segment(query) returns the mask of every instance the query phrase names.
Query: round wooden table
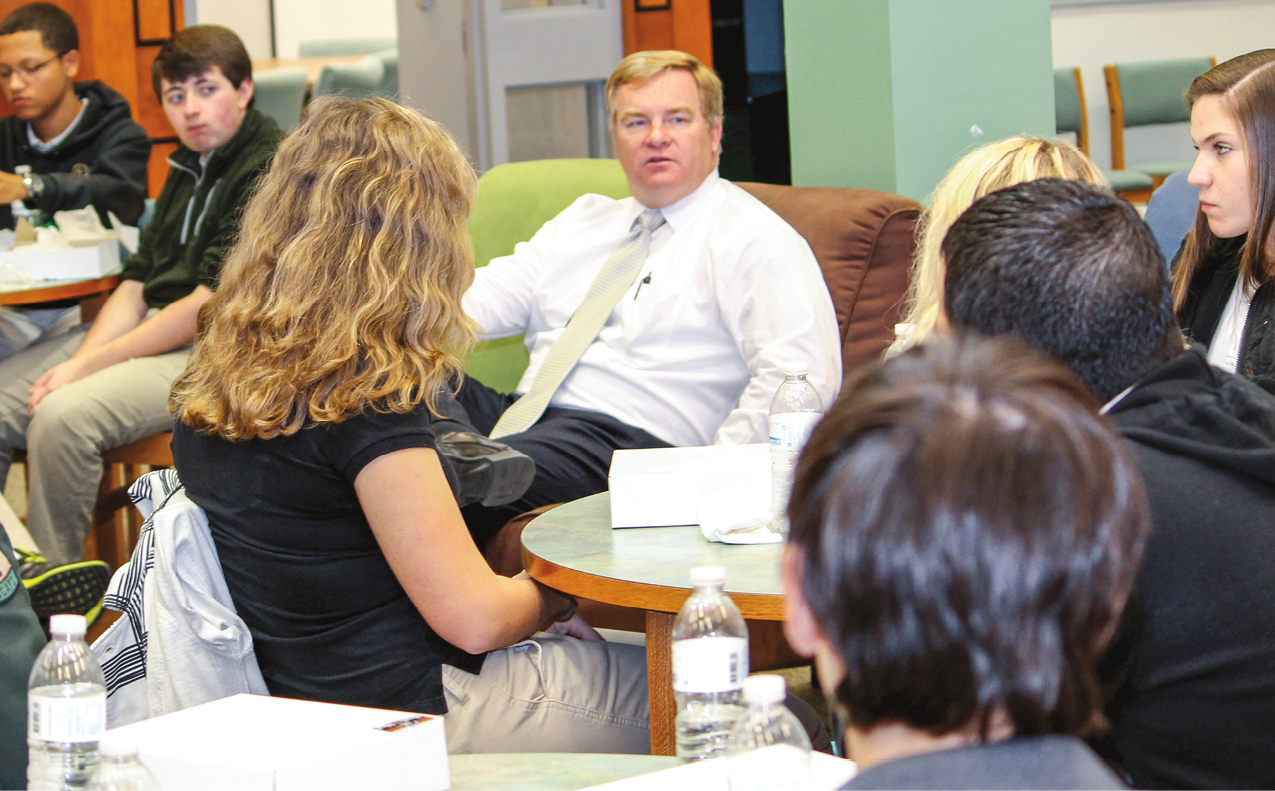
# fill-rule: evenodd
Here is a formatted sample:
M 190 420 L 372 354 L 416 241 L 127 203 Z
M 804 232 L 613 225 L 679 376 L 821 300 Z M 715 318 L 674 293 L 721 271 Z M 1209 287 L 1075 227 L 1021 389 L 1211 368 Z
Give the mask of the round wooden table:
M 81 321 L 91 321 L 109 294 L 118 284 L 120 280 L 118 275 L 112 274 L 100 278 L 61 280 L 35 281 L 33 285 L 13 288 L 0 283 L 0 306 L 33 304 L 68 299 L 79 299 L 81 304 Z
M 747 620 L 782 621 L 783 605 L 780 572 L 781 544 L 731 545 L 708 542 L 697 526 L 611 529 L 609 493 L 602 493 L 559 506 L 533 520 L 522 533 L 524 567 L 536 581 L 575 596 L 645 610 L 651 722 L 652 755 L 673 755 L 675 750 L 673 720 L 675 713 L 672 691 L 671 634 L 677 612 L 690 594 L 689 570 L 696 565 L 717 565 L 726 569 L 725 589 Z

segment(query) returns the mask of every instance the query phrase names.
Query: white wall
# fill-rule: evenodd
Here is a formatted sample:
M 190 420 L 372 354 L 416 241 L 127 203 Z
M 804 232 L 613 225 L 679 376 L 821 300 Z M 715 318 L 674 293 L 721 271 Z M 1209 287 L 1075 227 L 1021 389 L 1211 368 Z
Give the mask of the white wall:
M 278 57 L 297 57 L 299 42 L 305 40 L 382 37 L 393 38 L 397 36 L 395 0 L 274 0 L 277 53 Z M 442 2 L 455 2 L 455 0 L 438 0 Z M 217 0 L 224 3 L 231 0 Z
M 187 24 L 217 24 L 227 27 L 236 32 L 243 41 L 252 59 L 271 58 L 269 0 L 186 0 Z M 193 20 L 190 9 L 194 6 Z
M 1102 67 L 1109 63 L 1212 55 L 1220 62 L 1252 50 L 1275 46 L 1275 0 L 1163 0 L 1154 2 L 1053 9 L 1053 58 L 1055 67 L 1081 67 L 1088 109 L 1091 155 L 1102 168 L 1110 167 L 1110 138 L 1109 113 Z M 1125 140 L 1127 162 L 1134 162 L 1194 158 L 1186 124 L 1127 130 Z

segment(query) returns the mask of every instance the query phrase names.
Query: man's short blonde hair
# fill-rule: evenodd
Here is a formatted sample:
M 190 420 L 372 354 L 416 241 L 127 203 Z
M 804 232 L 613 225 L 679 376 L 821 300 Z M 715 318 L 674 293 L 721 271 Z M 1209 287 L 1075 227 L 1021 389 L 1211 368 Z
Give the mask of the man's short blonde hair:
M 681 69 L 690 73 L 696 80 L 704 118 L 710 128 L 721 124 L 723 117 L 723 89 L 721 80 L 713 70 L 688 53 L 674 50 L 636 52 L 626 57 L 618 64 L 606 83 L 606 98 L 610 120 L 613 128 L 616 121 L 615 97 L 620 87 L 627 84 L 644 82 L 669 69 Z

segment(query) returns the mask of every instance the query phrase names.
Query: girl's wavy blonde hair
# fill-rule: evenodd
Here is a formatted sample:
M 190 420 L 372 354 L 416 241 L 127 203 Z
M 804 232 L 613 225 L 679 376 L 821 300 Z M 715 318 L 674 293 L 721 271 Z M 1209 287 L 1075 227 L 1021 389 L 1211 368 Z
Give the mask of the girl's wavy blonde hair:
M 473 251 L 465 225 L 476 193 L 473 169 L 443 128 L 411 110 L 382 99 L 316 99 L 300 127 L 285 139 L 245 210 L 239 236 L 226 258 L 216 293 L 200 312 L 197 340 L 188 367 L 174 385 L 168 405 L 180 420 L 200 431 L 235 440 L 293 434 L 307 424 L 339 422 L 365 410 L 404 413 L 424 402 L 433 411 L 438 391 L 462 375 L 459 356 L 473 343 L 476 327 L 461 309 L 461 297 L 473 280 Z
M 1023 182 L 1052 177 L 1084 181 L 1099 186 L 1107 186 L 1107 181 L 1098 168 L 1087 156 L 1068 143 L 1026 136 L 1015 136 L 976 149 L 963 156 L 944 177 L 928 200 L 929 209 L 922 215 L 917 231 L 919 241 L 915 255 L 903 322 L 911 326 L 908 332 L 898 335 L 885 354 L 889 357 L 924 340 L 934 331 L 942 315 L 945 273 L 940 246 L 949 228 L 974 202 L 988 194 Z

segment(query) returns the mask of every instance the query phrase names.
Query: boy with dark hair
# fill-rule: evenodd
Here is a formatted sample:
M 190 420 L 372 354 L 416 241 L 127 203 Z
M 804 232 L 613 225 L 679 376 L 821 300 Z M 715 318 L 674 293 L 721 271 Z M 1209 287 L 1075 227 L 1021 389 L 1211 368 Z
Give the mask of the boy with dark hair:
M 1012 339 L 953 338 L 917 347 L 860 376 L 830 409 L 803 452 L 789 510 L 791 529 L 783 574 L 786 603 L 785 631 L 796 650 L 815 657 L 820 678 L 847 716 L 847 745 L 861 772 L 846 788 L 1119 788 L 1121 783 L 1080 739 L 1101 722 L 1101 697 L 1093 665 L 1111 635 L 1132 584 L 1148 525 L 1147 508 L 1136 468 L 1116 433 L 1097 415 L 1098 404 L 1082 383 L 1056 363 Z
M 1107 190 L 1075 182 L 1047 179 L 1014 186 L 981 199 L 954 223 L 944 240 L 946 313 L 952 325 L 987 334 L 1014 333 L 1067 366 L 1090 386 L 1135 453 L 1150 501 L 1153 527 L 1131 603 L 1101 669 L 1112 730 L 1100 747 L 1122 766 L 1133 786 L 1141 788 L 1266 788 L 1275 784 L 1275 611 L 1275 399 L 1252 382 L 1209 365 L 1203 345 L 1185 346 L 1171 307 L 1169 274 L 1150 230 L 1132 207 Z
M 160 102 L 183 145 L 169 159 L 171 169 L 137 253 L 123 262 L 122 281 L 89 328 L 38 344 L 0 363 L 0 480 L 16 448 L 27 447 L 29 480 L 28 529 L 51 565 L 65 564 L 80 557 L 101 475 L 100 452 L 171 428 L 166 402 L 172 381 L 185 367 L 199 309 L 212 295 L 221 263 L 237 232 L 240 211 L 256 180 L 273 155 L 282 134 L 273 120 L 252 108 L 251 66 L 239 37 L 228 29 L 206 25 L 183 29 L 161 47 L 154 66 Z
M 1146 505 L 1135 467 L 1119 438 L 1097 414 L 1098 405 L 1082 383 L 1058 365 L 1011 338 L 986 341 L 956 338 L 917 347 L 862 375 L 846 389 L 815 430 L 802 456 L 789 510 L 791 530 L 783 568 L 787 636 L 796 650 L 815 658 L 819 677 L 848 717 L 847 744 L 861 771 L 845 788 L 1120 788 L 1120 782 L 1080 739 L 1101 722 L 1101 698 L 1093 665 L 1112 633 L 1132 584 L 1147 527 Z
M 136 223 L 143 210 L 150 142 L 144 130 L 131 118 L 128 101 L 101 81 L 73 82 L 80 69 L 78 34 L 74 21 L 62 8 L 41 1 L 18 7 L 0 23 L 0 86 L 13 109 L 13 114 L 0 119 L 0 227 L 14 227 L 11 204 L 17 200 L 48 215 L 58 211 L 94 206 L 108 226 L 107 212 L 114 212 L 124 223 Z M 0 359 L 38 340 L 66 331 L 78 322 L 78 307 L 69 303 L 41 305 L 33 308 L 0 310 Z M 19 166 L 30 168 L 27 174 L 14 172 Z

